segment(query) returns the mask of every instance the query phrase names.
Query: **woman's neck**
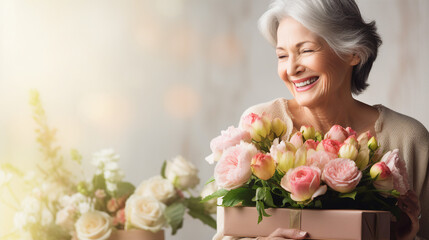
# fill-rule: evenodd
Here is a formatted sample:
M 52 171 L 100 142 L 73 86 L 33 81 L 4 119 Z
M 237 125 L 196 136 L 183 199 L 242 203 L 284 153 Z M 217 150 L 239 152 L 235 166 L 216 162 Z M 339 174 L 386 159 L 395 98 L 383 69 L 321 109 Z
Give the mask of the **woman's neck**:
M 342 98 L 341 103 L 337 99 L 334 103 L 328 102 L 309 107 L 299 105 L 294 99 L 289 101 L 288 105 L 295 128 L 299 129 L 300 126 L 305 125 L 311 125 L 316 129 L 325 133 L 334 125 L 337 124 L 346 127 L 350 127 L 355 130 L 358 134 L 367 131 L 371 131 L 374 135 L 374 125 L 378 117 L 378 111 L 374 108 L 359 101 L 358 101 L 351 96 L 348 98 Z

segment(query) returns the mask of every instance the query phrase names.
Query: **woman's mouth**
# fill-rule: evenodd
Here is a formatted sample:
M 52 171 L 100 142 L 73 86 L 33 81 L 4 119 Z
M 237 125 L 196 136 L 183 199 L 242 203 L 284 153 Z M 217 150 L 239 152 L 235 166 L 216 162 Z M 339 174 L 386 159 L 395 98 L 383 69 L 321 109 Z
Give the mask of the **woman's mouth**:
M 299 92 L 305 91 L 313 87 L 317 81 L 318 81 L 319 77 L 313 77 L 309 79 L 304 81 L 294 83 L 296 90 Z

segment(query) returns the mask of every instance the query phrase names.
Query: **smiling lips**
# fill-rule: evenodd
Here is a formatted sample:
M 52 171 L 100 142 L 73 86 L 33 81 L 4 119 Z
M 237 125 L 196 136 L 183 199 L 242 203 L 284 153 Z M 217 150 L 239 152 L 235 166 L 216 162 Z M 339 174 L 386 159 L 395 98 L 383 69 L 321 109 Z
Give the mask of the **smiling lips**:
M 316 77 L 311 77 L 302 79 L 295 81 L 291 81 L 294 83 L 295 89 L 299 92 L 307 91 L 308 90 L 313 87 L 319 78 L 320 77 L 314 76 Z

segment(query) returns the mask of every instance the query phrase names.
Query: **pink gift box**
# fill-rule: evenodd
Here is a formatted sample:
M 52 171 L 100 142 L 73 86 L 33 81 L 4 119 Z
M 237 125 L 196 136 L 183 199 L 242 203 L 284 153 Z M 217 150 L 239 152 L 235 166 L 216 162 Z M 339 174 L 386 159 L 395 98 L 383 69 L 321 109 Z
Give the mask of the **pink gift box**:
M 325 210 L 303 209 L 305 210 L 282 208 L 276 208 L 266 209 L 266 211 L 272 217 L 264 217 L 262 221 L 258 225 L 258 214 L 256 208 L 252 207 L 224 207 L 224 236 L 249 237 L 267 236 L 278 228 L 289 228 L 300 229 L 309 233 L 310 239 L 363 239 L 367 240 L 374 239 L 386 240 L 390 239 L 390 213 L 386 211 L 354 210 Z

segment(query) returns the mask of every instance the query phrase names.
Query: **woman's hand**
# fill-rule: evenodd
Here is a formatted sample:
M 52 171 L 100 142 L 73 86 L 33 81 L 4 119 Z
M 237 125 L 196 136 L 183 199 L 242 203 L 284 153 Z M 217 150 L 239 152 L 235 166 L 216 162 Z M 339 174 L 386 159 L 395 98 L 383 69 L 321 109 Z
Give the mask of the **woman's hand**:
M 403 213 L 400 218 L 396 224 L 395 229 L 395 233 L 396 239 L 403 239 L 405 240 L 410 239 L 414 239 L 414 238 L 419 230 L 419 218 L 421 213 L 421 209 L 419 200 L 415 192 L 410 189 L 405 195 L 401 195 L 398 200 L 398 205 L 400 209 L 401 209 Z
M 307 232 L 298 230 L 296 229 L 287 229 L 279 228 L 277 229 L 267 237 L 259 237 L 255 239 L 251 238 L 247 238 L 243 239 L 240 240 L 246 240 L 244 239 L 251 240 L 249 239 L 256 240 L 277 240 L 296 239 L 304 239 L 308 236 Z

